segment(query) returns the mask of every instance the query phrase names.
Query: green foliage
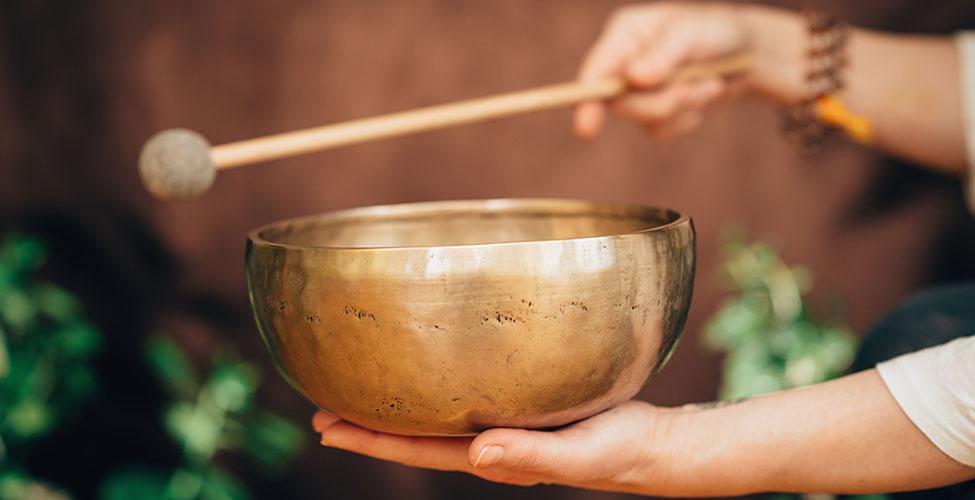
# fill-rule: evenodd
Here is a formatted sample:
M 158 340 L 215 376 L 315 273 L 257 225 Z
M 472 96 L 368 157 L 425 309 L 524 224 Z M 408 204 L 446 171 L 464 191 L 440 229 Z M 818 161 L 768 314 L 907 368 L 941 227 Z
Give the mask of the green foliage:
M 764 243 L 747 244 L 739 237 L 727 238 L 724 247 L 725 258 L 724 271 L 736 295 L 729 298 L 705 327 L 705 340 L 712 349 L 727 353 L 724 364 L 721 398 L 733 399 L 816 383 L 834 378 L 844 373 L 853 357 L 856 342 L 845 326 L 818 322 L 812 315 L 804 297 L 811 285 L 811 273 L 800 267 L 790 267 L 784 263 L 772 246 Z
M 133 468 L 115 474 L 103 484 L 98 497 L 102 500 L 164 500 L 187 499 L 212 500 L 245 500 L 250 498 L 244 487 L 236 479 L 217 467 L 212 467 L 203 472 L 179 469 L 170 474 L 159 470 L 144 468 Z
M 14 234 L 0 240 L 0 500 L 67 500 L 71 496 L 26 473 L 23 466 L 32 444 L 69 420 L 98 389 L 97 377 L 91 362 L 102 346 L 102 334 L 83 317 L 81 305 L 71 294 L 37 277 L 45 258 L 44 247 L 38 240 Z M 214 463 L 215 454 L 222 451 L 240 451 L 251 456 L 270 473 L 278 472 L 297 452 L 302 442 L 302 434 L 291 422 L 256 407 L 254 398 L 260 379 L 257 370 L 228 351 L 215 359 L 206 379 L 199 379 L 186 355 L 171 339 L 157 335 L 148 340 L 146 352 L 147 362 L 172 400 L 162 418 L 167 432 L 183 451 L 181 462 L 169 471 L 135 467 L 118 472 L 103 482 L 98 497 L 104 500 L 244 500 L 250 497 L 242 483 Z
M 163 499 L 165 495 L 169 481 L 169 476 L 162 471 L 146 468 L 133 468 L 118 472 L 102 483 L 99 496 L 103 500 Z
M 155 373 L 159 381 L 169 393 L 178 398 L 189 398 L 199 390 L 197 381 L 190 362 L 176 344 L 161 335 L 156 335 L 148 340 L 146 349 L 149 366 Z
M 18 470 L 10 468 L 5 468 L 0 474 L 0 499 L 11 500 L 27 499 L 32 500 L 69 500 L 70 496 L 66 493 L 27 475 Z
M 304 442 L 305 434 L 298 429 L 295 425 L 279 416 L 268 412 L 257 411 L 250 414 L 243 423 L 241 447 L 270 473 L 279 473 Z
M 201 381 L 192 369 L 191 364 L 179 347 L 170 339 L 157 335 L 147 343 L 147 359 L 163 386 L 167 388 L 173 400 L 164 414 L 163 423 L 168 433 L 183 451 L 183 462 L 172 472 L 147 469 L 133 469 L 120 472 L 105 483 L 99 495 L 100 500 L 131 499 L 186 500 L 243 500 L 250 497 L 243 485 L 213 462 L 214 456 L 221 451 L 244 451 L 271 473 L 279 471 L 298 451 L 302 442 L 300 432 L 291 422 L 255 407 L 254 395 L 261 381 L 256 369 L 238 358 L 228 350 L 214 359 L 208 378 Z
M 45 259 L 44 247 L 38 240 L 14 234 L 0 240 L 0 500 L 27 498 L 69 498 L 66 494 L 22 472 L 21 464 L 29 455 L 31 444 L 46 435 L 77 412 L 98 388 L 91 362 L 102 344 L 101 334 L 83 316 L 80 305 L 69 293 L 36 277 Z

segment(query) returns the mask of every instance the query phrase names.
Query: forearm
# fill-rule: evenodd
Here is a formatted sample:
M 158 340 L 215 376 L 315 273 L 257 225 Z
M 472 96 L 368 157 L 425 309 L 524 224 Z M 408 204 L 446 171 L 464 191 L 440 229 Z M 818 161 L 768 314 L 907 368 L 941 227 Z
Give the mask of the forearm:
M 873 127 L 876 148 L 915 161 L 935 169 L 960 174 L 966 165 L 959 76 L 959 63 L 954 41 L 946 37 L 899 36 L 853 29 L 847 51 L 849 62 L 844 74 L 846 88 L 838 95 L 852 111 L 868 119 Z M 762 94 L 787 103 L 793 103 L 802 98 L 807 46 L 805 27 L 801 16 L 787 11 L 751 6 L 741 8 L 740 15 L 751 36 L 751 50 L 755 53 L 756 65 L 751 87 Z
M 664 446 L 676 456 L 665 461 L 673 466 L 666 474 L 667 483 L 675 487 L 674 495 L 726 495 L 767 491 L 853 493 L 913 490 L 949 484 L 975 477 L 975 470 L 958 463 L 938 450 L 905 416 L 874 369 L 831 382 L 757 398 L 739 404 L 710 409 L 687 409 L 676 412 L 668 427 L 674 442 Z
M 966 164 L 958 58 L 954 41 L 948 38 L 895 36 L 858 30 L 853 33 L 850 44 L 850 64 L 847 75 L 847 88 L 841 96 L 855 112 L 867 117 L 874 125 L 877 146 L 890 153 L 942 170 L 959 174 L 963 172 Z

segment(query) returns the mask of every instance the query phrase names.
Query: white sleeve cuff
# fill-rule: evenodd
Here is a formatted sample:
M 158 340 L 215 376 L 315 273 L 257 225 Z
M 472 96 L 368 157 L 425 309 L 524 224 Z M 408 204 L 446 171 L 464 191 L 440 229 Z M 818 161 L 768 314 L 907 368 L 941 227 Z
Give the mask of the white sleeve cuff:
M 968 162 L 968 172 L 965 192 L 970 211 L 975 215 L 975 31 L 960 32 L 956 37 L 959 60 L 959 67 L 963 121 L 963 126 Z
M 896 401 L 914 424 L 944 453 L 962 464 L 975 468 L 975 336 L 962 338 L 946 344 L 896 358 L 877 366 L 877 370 Z

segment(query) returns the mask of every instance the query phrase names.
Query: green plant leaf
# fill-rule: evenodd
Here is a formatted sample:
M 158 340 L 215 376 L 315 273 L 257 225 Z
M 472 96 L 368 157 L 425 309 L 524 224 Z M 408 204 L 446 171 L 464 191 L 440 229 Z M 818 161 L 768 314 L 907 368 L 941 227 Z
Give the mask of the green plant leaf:
M 247 408 L 251 403 L 252 396 L 258 384 L 258 378 L 256 370 L 248 364 L 240 362 L 233 364 L 222 365 L 215 368 L 207 385 L 213 396 L 214 402 L 221 409 L 230 412 L 238 412 Z
M 100 332 L 90 325 L 81 321 L 73 321 L 59 328 L 54 334 L 54 341 L 57 347 L 62 354 L 69 358 L 88 358 L 100 349 L 102 340 Z
M 705 340 L 712 349 L 729 349 L 753 340 L 753 336 L 769 328 L 770 308 L 766 298 L 752 294 L 742 296 L 739 300 L 730 301 L 716 313 L 714 317 L 705 328 Z
M 173 474 L 167 487 L 167 499 L 180 500 L 185 499 L 187 500 L 199 498 L 201 492 L 203 488 L 205 479 L 200 472 L 183 469 L 178 469 Z
M 12 468 L 8 468 L 0 472 L 0 500 L 18 500 L 24 498 L 30 483 L 30 478 L 18 470 Z
M 819 335 L 819 329 L 814 325 L 804 321 L 800 321 L 785 325 L 781 328 L 777 330 L 769 332 L 771 334 L 768 339 L 769 347 L 770 351 L 777 356 L 786 359 L 804 356 L 812 350 L 818 341 Z
M 814 357 L 808 355 L 806 356 L 788 358 L 784 372 L 784 386 L 789 387 L 799 387 L 827 380 L 829 373 L 817 361 Z
M 167 337 L 155 336 L 148 340 L 146 349 L 148 361 L 154 372 L 169 392 L 179 397 L 186 398 L 195 397 L 199 385 L 189 361 L 177 344 Z
M 817 355 L 822 358 L 822 362 L 835 371 L 843 371 L 847 369 L 853 360 L 855 353 L 857 340 L 847 329 L 836 327 L 830 327 L 823 330 L 823 337 Z
M 243 423 L 243 448 L 252 458 L 263 466 L 268 473 L 280 472 L 295 456 L 305 441 L 305 433 L 291 422 L 270 412 L 258 411 L 250 415 Z
M 47 405 L 39 399 L 29 398 L 20 401 L 10 409 L 5 423 L 9 430 L 22 440 L 34 438 L 44 434 L 50 429 L 54 421 L 54 416 Z
M 7 237 L 0 248 L 0 265 L 11 268 L 18 273 L 26 273 L 38 269 L 43 262 L 45 257 L 45 249 L 43 243 L 37 239 L 20 235 L 14 234 Z
M 726 358 L 722 388 L 720 396 L 724 399 L 734 399 L 772 392 L 782 389 L 781 374 L 782 369 L 775 364 L 775 360 L 772 356 L 764 339 L 758 338 L 748 343 L 729 351 Z
M 216 467 L 212 467 L 207 473 L 200 496 L 201 500 L 248 500 L 250 497 L 249 493 L 241 483 L 233 477 Z
M 49 284 L 40 284 L 32 290 L 33 299 L 40 311 L 52 318 L 58 321 L 65 322 L 69 321 L 80 314 L 80 305 L 77 300 L 71 294 L 60 288 Z
M 101 483 L 97 496 L 98 500 L 168 500 L 166 493 L 169 478 L 168 474 L 158 470 L 146 468 L 132 468 L 114 474 Z
M 27 328 L 28 324 L 35 319 L 37 311 L 27 294 L 21 290 L 15 289 L 10 289 L 4 295 L 0 296 L 0 314 L 6 321 L 10 325 L 17 331 L 21 331 Z
M 18 478 L 8 477 L 0 478 L 0 500 L 71 500 L 69 494 L 51 485 L 44 482 L 23 476 Z
M 208 458 L 214 454 L 219 447 L 221 435 L 221 424 L 212 415 L 198 407 L 186 402 L 175 403 L 165 414 L 165 424 L 170 435 L 183 444 L 187 450 L 200 458 Z

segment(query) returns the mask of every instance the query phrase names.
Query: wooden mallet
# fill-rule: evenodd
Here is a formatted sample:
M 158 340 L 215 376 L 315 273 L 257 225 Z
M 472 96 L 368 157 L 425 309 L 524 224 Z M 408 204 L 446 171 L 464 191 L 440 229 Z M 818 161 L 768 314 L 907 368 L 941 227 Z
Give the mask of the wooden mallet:
M 165 199 L 183 199 L 198 196 L 206 192 L 214 181 L 218 171 L 280 158 L 453 126 L 478 122 L 529 112 L 577 104 L 581 102 L 619 97 L 627 91 L 627 86 L 620 78 L 596 81 L 564 83 L 517 92 L 356 120 L 213 146 L 201 134 L 185 129 L 169 129 L 156 134 L 145 143 L 140 156 L 139 167 L 144 186 L 155 196 Z M 685 66 L 677 72 L 671 81 L 686 81 L 719 76 L 728 76 L 745 72 L 750 66 L 748 55 L 737 55 L 728 58 Z

